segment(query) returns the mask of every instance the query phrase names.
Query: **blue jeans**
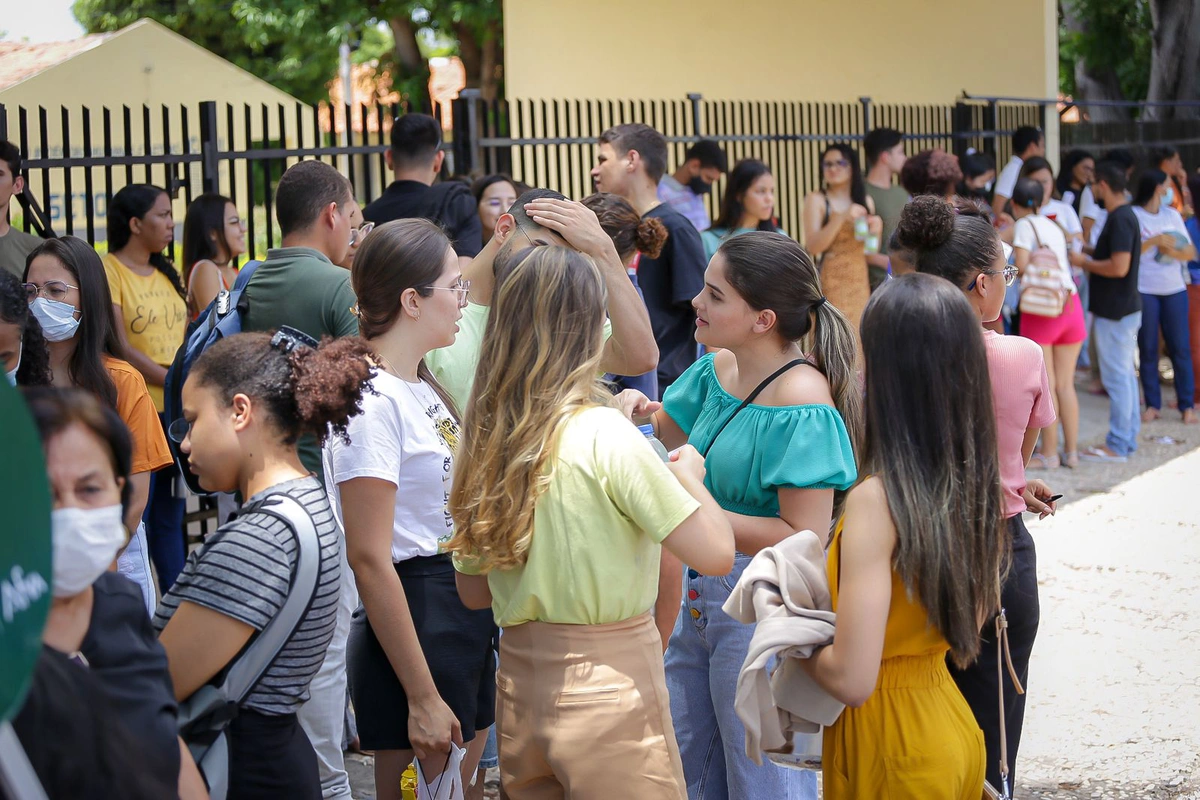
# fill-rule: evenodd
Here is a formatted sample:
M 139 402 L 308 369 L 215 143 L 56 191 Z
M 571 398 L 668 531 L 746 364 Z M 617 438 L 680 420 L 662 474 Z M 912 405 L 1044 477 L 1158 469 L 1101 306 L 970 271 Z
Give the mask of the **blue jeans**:
M 754 627 L 735 621 L 720 610 L 751 557 L 738 553 L 732 573 L 719 577 L 702 576 L 690 569 L 685 572 L 683 605 L 666 654 L 666 679 L 670 695 L 671 713 L 683 764 L 689 800 L 817 800 L 816 772 L 803 772 L 776 765 L 764 758 L 763 766 L 756 766 L 745 754 L 745 728 L 733 709 L 737 679 L 748 650 Z
M 1135 363 L 1138 333 L 1141 326 L 1142 312 L 1136 312 L 1117 320 L 1096 317 L 1093 325 L 1102 384 L 1110 399 L 1110 429 L 1106 439 L 1107 447 L 1117 455 L 1128 456 L 1137 450 L 1137 438 L 1141 427 L 1139 392 Z
M 1138 336 L 1141 364 L 1141 383 L 1147 407 L 1161 410 L 1161 395 L 1158 371 L 1159 334 L 1160 328 L 1166 344 L 1166 350 L 1174 369 L 1178 407 L 1181 412 L 1192 408 L 1195 385 L 1189 337 L 1188 313 L 1189 309 L 1187 291 L 1165 296 L 1142 294 L 1143 310 L 1142 324 Z
M 150 556 L 157 574 L 161 594 L 166 594 L 184 567 L 186 559 L 186 535 L 184 529 L 184 518 L 186 510 L 186 499 L 175 497 L 175 485 L 179 477 L 179 466 L 174 463 L 151 474 L 148 499 L 143 518 Z
M 1088 310 L 1090 293 L 1089 275 L 1085 275 L 1078 287 L 1078 292 L 1081 305 L 1085 313 L 1085 336 L 1077 362 L 1078 368 L 1090 368 L 1090 357 L 1089 340 L 1091 336 L 1092 316 Z

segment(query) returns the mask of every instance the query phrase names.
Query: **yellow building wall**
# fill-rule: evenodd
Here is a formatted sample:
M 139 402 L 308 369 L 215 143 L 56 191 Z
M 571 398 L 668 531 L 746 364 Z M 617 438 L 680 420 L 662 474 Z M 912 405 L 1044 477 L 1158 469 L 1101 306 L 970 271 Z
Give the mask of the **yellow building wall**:
M 865 95 L 884 103 L 951 103 L 961 94 L 1054 97 L 1057 89 L 1056 14 L 1051 0 L 920 0 L 617 0 L 597 4 L 570 0 L 504 0 L 506 94 L 511 98 L 677 98 L 696 91 L 707 99 L 851 101 Z
M 92 155 L 102 156 L 104 143 L 103 109 L 111 111 L 113 155 L 126 154 L 123 107 L 131 109 L 130 154 L 184 152 L 180 108 L 188 109 L 187 147 L 192 154 L 200 152 L 200 102 L 218 101 L 218 140 L 221 149 L 244 149 L 252 142 L 283 139 L 288 146 L 312 145 L 314 122 L 311 107 L 304 104 L 300 128 L 295 122 L 298 100 L 153 21 L 144 20 L 114 34 L 100 44 L 0 92 L 0 103 L 4 103 L 10 139 L 19 143 L 19 108 L 25 108 L 28 122 L 27 159 L 60 158 L 66 153 L 61 112 L 67 109 L 70 155 L 85 157 L 83 107 L 89 108 Z M 48 182 L 42 170 L 32 170 L 29 189 L 50 214 L 56 234 L 66 233 L 66 215 L 70 213 L 76 235 L 86 236 L 86 168 L 72 168 L 69 197 L 62 169 L 51 172 Z M 105 188 L 103 167 L 92 167 L 95 242 L 105 241 Z M 164 167 L 155 165 L 147 177 L 142 166 L 133 167 L 133 181 L 165 185 Z M 236 167 L 243 216 L 253 213 L 246 196 L 245 161 Z M 181 191 L 174 204 L 177 237 L 181 236 L 187 200 Z M 112 192 L 127 183 L 124 166 L 112 167 Z M 201 173 L 198 163 L 189 166 L 193 195 L 201 192 Z M 221 187 L 225 192 L 230 185 L 229 162 L 222 161 Z M 226 103 L 233 104 L 235 122 L 231 136 L 226 121 Z M 38 107 L 47 111 L 44 152 Z M 251 106 L 250 142 L 245 135 L 245 104 Z M 151 109 L 148 141 L 143 122 L 143 105 Z M 261 110 L 265 103 L 270 111 L 265 137 Z M 170 110 L 169 130 L 163 125 L 163 106 Z M 172 167 L 173 174 L 182 179 L 185 166 Z M 286 109 L 281 132 L 278 107 Z M 278 179 L 280 166 L 273 164 L 273 178 Z

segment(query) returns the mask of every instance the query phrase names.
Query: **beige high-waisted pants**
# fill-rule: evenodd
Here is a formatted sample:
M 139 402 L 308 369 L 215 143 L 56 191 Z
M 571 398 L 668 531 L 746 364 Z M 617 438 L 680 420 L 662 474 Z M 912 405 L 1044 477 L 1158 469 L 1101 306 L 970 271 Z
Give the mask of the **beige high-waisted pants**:
M 682 765 L 672 725 L 659 635 L 649 613 L 620 622 L 597 625 L 578 625 L 532 622 L 504 629 L 500 642 L 500 668 L 497 674 L 497 734 L 503 796 L 516 800 L 641 798 L 667 800 L 686 798 Z

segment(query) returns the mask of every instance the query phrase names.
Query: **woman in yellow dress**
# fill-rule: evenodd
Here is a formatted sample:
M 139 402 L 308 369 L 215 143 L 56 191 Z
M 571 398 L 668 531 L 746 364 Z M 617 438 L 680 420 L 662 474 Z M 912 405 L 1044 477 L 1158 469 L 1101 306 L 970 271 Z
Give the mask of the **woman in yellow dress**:
M 995 423 L 985 347 L 974 312 L 956 286 L 933 276 L 913 273 L 890 281 L 874 294 L 863 315 L 862 336 L 867 378 L 867 432 L 859 474 L 868 476 L 852 489 L 828 550 L 828 574 L 837 621 L 834 642 L 804 663 L 815 681 L 849 706 L 836 723 L 825 730 L 823 761 L 824 798 L 979 799 L 985 778 L 985 741 L 971 711 L 948 673 L 945 653 L 962 666 L 979 655 L 981 624 L 996 608 L 1005 542 Z

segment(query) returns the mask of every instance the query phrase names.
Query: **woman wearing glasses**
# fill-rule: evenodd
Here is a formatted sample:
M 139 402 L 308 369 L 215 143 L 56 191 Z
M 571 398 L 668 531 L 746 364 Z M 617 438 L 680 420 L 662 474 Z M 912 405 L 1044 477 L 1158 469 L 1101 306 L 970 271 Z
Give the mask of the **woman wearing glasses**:
M 1074 468 L 1079 462 L 1077 441 L 1079 422 L 1079 408 L 1074 383 L 1075 368 L 1086 333 L 1083 311 L 1072 275 L 1066 235 L 1055 221 L 1038 213 L 1045 203 L 1044 184 L 1033 178 L 1022 178 L 1015 186 L 1012 198 L 1012 214 L 1016 221 L 1013 229 L 1014 263 L 1023 277 L 1032 266 L 1032 254 L 1039 249 L 1050 249 L 1058 268 L 1053 272 L 1066 299 L 1061 312 L 1053 316 L 1043 316 L 1024 310 L 1020 318 L 1020 334 L 1041 345 L 1050 382 L 1056 415 L 1062 421 L 1064 446 L 1061 462 L 1057 445 L 1057 423 L 1052 423 L 1042 431 L 1040 451 L 1034 455 L 1031 468 L 1050 469 L 1063 465 Z
M 995 412 L 1000 475 L 1005 515 L 1012 548 L 1011 566 L 1002 588 L 1001 604 L 1007 611 L 1011 658 L 1019 679 L 1025 684 L 1031 651 L 1040 619 L 1034 543 L 1021 517 L 1026 509 L 1043 517 L 1055 511 L 1050 488 L 1043 481 L 1025 479 L 1025 470 L 1041 429 L 1055 422 L 1050 385 L 1041 350 L 1023 337 L 1001 335 L 983 328 Z M 964 292 L 983 326 L 998 318 L 1003 304 L 1006 285 L 1016 278 L 1016 268 L 1007 266 L 1005 254 L 986 207 L 961 199 L 953 206 L 933 195 L 915 198 L 903 211 L 895 234 L 912 253 L 918 271 L 945 278 Z M 996 645 L 992 620 L 983 625 L 979 658 L 968 668 L 950 670 L 984 734 L 987 750 L 987 776 L 997 787 L 1000 752 Z M 1013 775 L 1026 700 L 1005 677 L 1005 716 L 1009 770 Z
M 368 234 L 375 228 L 375 222 L 365 222 L 361 207 L 355 199 L 351 197 L 346 206 L 351 226 L 349 247 L 345 255 L 341 260 L 336 262 L 337 266 L 348 270 L 352 269 L 356 253 Z
M 865 239 L 870 236 L 879 237 L 882 231 L 882 220 L 875 215 L 873 202 L 867 194 L 857 152 L 847 144 L 833 144 L 821 155 L 823 190 L 810 193 L 806 198 L 804 208 L 805 247 L 818 262 L 823 290 L 829 302 L 844 314 L 857 334 L 862 313 L 870 294 L 870 284 L 866 258 Z
M 332 439 L 324 450 L 324 474 L 331 503 L 345 530 L 347 555 L 362 602 L 351 623 L 348 646 L 348 672 L 362 749 L 375 751 L 375 783 L 381 800 L 400 800 L 400 776 L 415 756 L 431 779 L 444 771 L 452 742 L 469 745 L 461 767 L 464 780 L 473 775 L 482 751 L 495 709 L 494 623 L 490 610 L 470 611 L 459 600 L 450 556 L 444 550 L 454 528 L 448 508 L 460 420 L 453 402 L 425 365 L 426 353 L 453 344 L 468 288 L 449 240 L 435 224 L 421 219 L 403 219 L 378 226 L 361 246 L 351 273 L 361 336 L 368 342 L 376 369 L 359 415 L 348 426 L 348 440 Z
M 493 174 L 477 179 L 472 185 L 471 190 L 477 204 L 477 210 L 481 222 L 483 243 L 485 246 L 494 234 L 495 227 L 501 215 L 507 213 L 516 200 L 518 193 L 514 183 L 507 174 Z
M 221 290 L 230 290 L 237 276 L 237 258 L 247 252 L 246 225 L 233 202 L 226 197 L 213 193 L 199 195 L 189 206 L 184 220 L 183 243 L 183 260 L 189 319 L 195 319 L 216 297 Z
M 49 354 L 53 385 L 60 388 L 72 387 L 88 391 L 116 410 L 133 436 L 133 454 L 130 482 L 133 492 L 125 516 L 125 525 L 136 534 L 118 561 L 120 571 L 140 586 L 149 611 L 153 613 L 156 595 L 152 585 L 144 530 L 140 523 L 149 495 L 151 473 L 173 463 L 154 404 L 141 373 L 119 357 L 122 349 L 114 328 L 109 287 L 100 258 L 86 242 L 73 236 L 43 241 L 27 258 L 23 287 L 32 312 L 40 324 Z

